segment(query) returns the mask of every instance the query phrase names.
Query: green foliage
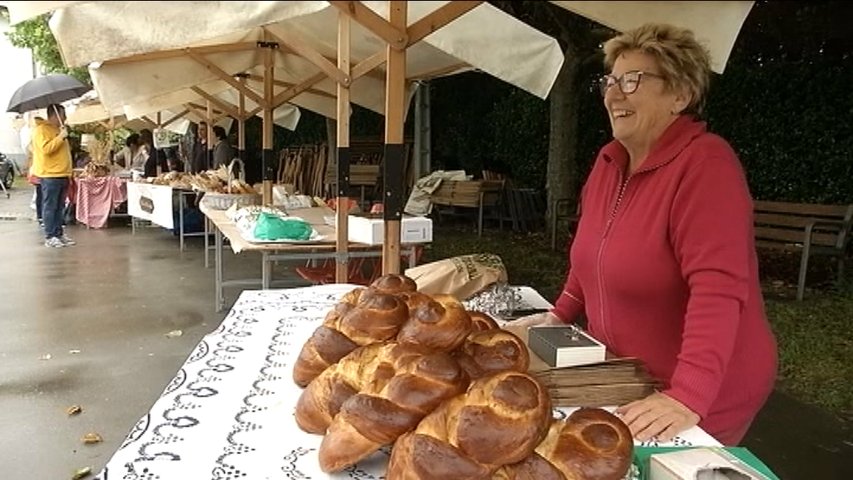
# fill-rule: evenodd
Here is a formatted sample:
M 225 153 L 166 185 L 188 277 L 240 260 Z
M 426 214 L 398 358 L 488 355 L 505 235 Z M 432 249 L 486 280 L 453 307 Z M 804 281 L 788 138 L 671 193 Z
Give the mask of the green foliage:
M 11 44 L 16 47 L 31 49 L 35 59 L 42 68 L 43 73 L 66 73 L 90 85 L 91 83 L 87 68 L 70 68 L 66 67 L 61 55 L 56 41 L 48 25 L 49 15 L 44 15 L 22 22 L 12 27 L 6 34 Z
M 774 59 L 759 66 L 732 65 L 713 88 L 708 110 L 709 125 L 733 144 L 744 165 L 754 197 L 758 199 L 824 203 L 852 203 L 853 195 L 850 180 L 853 176 L 853 148 L 849 141 L 853 132 L 846 119 L 853 107 L 853 94 L 847 84 L 853 73 L 851 64 L 820 56 L 807 60 L 782 61 Z
M 853 377 L 853 339 L 853 324 L 849 320 L 853 315 L 853 297 L 844 294 L 814 293 L 805 302 L 767 300 L 767 313 L 779 345 L 779 382 L 785 390 L 810 403 L 819 405 L 841 416 L 853 418 L 853 389 L 850 384 Z

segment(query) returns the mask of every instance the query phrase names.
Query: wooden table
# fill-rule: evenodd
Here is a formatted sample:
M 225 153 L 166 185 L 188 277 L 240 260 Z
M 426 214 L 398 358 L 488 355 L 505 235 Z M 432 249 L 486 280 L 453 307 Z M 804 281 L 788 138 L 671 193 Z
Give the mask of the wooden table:
M 289 213 L 306 221 L 324 237 L 324 241 L 313 243 L 273 242 L 267 243 L 254 243 L 243 238 L 235 223 L 229 219 L 225 211 L 211 209 L 202 202 L 201 209 L 214 228 L 215 243 L 214 247 L 215 279 L 215 308 L 218 313 L 224 308 L 223 288 L 231 286 L 259 286 L 264 290 L 272 288 L 272 266 L 275 261 L 337 259 L 340 255 L 336 252 L 335 237 L 335 228 L 325 224 L 324 217 L 334 215 L 334 211 L 324 207 L 318 207 L 293 210 Z M 224 280 L 222 255 L 223 249 L 223 237 L 228 239 L 232 251 L 236 254 L 244 252 L 259 252 L 262 257 L 261 278 Z M 369 245 L 350 242 L 345 259 L 353 258 L 382 257 L 382 245 Z M 410 268 L 416 265 L 415 245 L 405 245 L 400 249 L 408 254 Z

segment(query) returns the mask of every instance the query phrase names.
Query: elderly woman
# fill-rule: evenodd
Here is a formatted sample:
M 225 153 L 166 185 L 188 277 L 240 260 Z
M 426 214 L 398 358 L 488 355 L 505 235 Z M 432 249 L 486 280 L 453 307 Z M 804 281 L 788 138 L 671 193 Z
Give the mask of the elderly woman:
M 611 39 L 604 46 L 606 67 L 612 72 L 602 78 L 601 87 L 614 138 L 600 152 L 581 194 L 581 216 L 569 258 L 571 267 L 563 291 L 551 312 L 523 318 L 515 323 L 525 325 L 569 323 L 585 312 L 590 332 L 618 355 L 637 357 L 665 384 L 663 390 L 617 409 L 638 440 L 656 437 L 663 442 L 696 423 L 726 445 L 738 444 L 773 388 L 777 365 L 776 343 L 765 316 L 752 225 L 752 202 L 743 170 L 735 153 L 725 140 L 707 131 L 705 123 L 699 120 L 709 82 L 709 55 L 689 31 L 665 25 L 646 25 Z

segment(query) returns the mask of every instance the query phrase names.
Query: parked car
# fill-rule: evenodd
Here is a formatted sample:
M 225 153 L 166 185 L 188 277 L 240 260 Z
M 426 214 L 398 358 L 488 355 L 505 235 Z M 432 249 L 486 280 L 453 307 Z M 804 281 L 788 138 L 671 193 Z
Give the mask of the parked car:
M 11 188 L 14 181 L 15 173 L 15 169 L 12 161 L 8 159 L 4 154 L 0 153 L 0 180 L 4 185 L 7 189 Z

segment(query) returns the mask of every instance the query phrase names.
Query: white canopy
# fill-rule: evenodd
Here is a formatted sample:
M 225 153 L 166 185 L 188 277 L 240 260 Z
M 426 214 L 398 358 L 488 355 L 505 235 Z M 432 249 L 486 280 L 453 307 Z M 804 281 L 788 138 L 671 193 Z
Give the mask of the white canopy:
M 81 3 L 59 10 L 50 21 L 66 63 L 73 67 L 101 61 L 91 69 L 93 81 L 106 107 L 135 103 L 160 95 L 222 78 L 222 73 L 229 75 L 246 72 L 261 76 L 264 55 L 257 42 L 278 42 L 275 52 L 275 79 L 285 83 L 284 87 L 296 85 L 320 73 L 335 74 L 338 9 L 323 1 L 259 2 L 113 2 Z M 446 75 L 477 68 L 543 98 L 547 96 L 562 63 L 562 51 L 555 40 L 484 2 L 441 29 L 426 36 L 407 50 L 407 78 L 411 80 Z M 378 112 L 384 112 L 384 74 L 376 70 L 352 81 L 351 101 Z M 353 66 L 384 51 L 384 41 L 356 23 L 352 29 L 351 57 Z M 327 103 L 327 108 L 311 108 L 334 112 L 336 82 L 325 78 L 291 100 L 297 105 Z M 411 25 L 449 2 L 410 2 L 408 20 Z M 360 2 L 381 18 L 387 18 L 388 2 Z M 188 47 L 199 49 L 191 56 L 180 50 Z
M 691 30 L 702 43 L 709 49 L 712 59 L 712 70 L 722 74 L 740 30 L 754 3 L 753 1 L 552 1 L 552 3 L 618 31 L 626 31 L 640 26 L 646 23 L 667 23 Z

